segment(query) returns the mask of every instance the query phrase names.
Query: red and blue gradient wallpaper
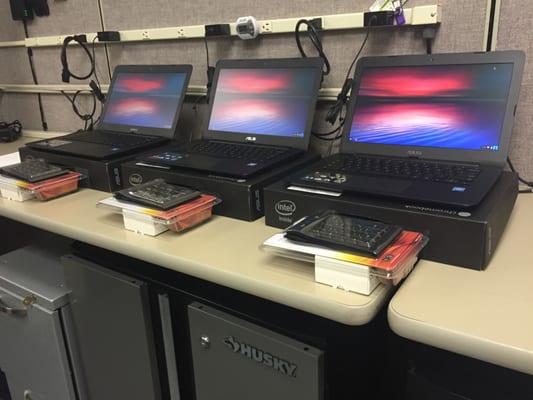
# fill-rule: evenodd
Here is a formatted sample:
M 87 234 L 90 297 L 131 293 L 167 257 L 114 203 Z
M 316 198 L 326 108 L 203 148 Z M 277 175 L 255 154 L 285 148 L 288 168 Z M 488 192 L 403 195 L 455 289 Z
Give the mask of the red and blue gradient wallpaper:
M 306 68 L 252 69 L 239 69 L 220 69 L 208 129 L 212 131 L 217 131 L 264 135 L 273 135 L 289 137 L 304 137 L 305 128 L 307 123 L 310 103 L 314 97 L 314 92 L 316 74 L 315 69 Z
M 413 67 L 371 68 L 363 72 L 355 106 L 349 138 L 351 142 L 358 142 L 489 151 L 497 151 L 499 147 L 500 133 L 507 104 L 507 99 L 512 73 L 512 64 L 476 65 L 466 65 Z
M 182 73 L 122 73 L 115 78 L 112 90 L 108 98 L 103 123 L 111 124 L 170 129 L 173 125 L 174 120 L 179 107 L 181 97 L 185 89 L 186 74 Z

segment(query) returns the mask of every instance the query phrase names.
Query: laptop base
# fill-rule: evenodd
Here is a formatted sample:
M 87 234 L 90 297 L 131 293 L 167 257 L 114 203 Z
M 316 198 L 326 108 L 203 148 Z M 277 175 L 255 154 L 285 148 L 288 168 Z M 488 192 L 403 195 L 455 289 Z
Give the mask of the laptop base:
M 185 169 L 163 169 L 146 166 L 138 165 L 138 161 L 128 161 L 122 165 L 122 176 L 124 180 L 124 185 L 130 186 L 158 178 L 163 178 L 166 182 L 193 187 L 202 192 L 215 195 L 223 201 L 213 208 L 213 213 L 241 220 L 250 221 L 260 218 L 264 213 L 263 188 L 268 185 L 296 170 L 318 160 L 319 156 L 306 152 L 302 157 L 271 169 L 266 172 L 258 174 L 246 179 L 217 176 L 208 173 Z
M 139 153 L 105 160 L 96 160 L 70 155 L 61 154 L 42 151 L 26 146 L 19 148 L 19 153 L 22 161 L 29 158 L 42 158 L 51 163 L 56 164 L 70 168 L 85 175 L 88 178 L 80 181 L 80 185 L 93 189 L 100 190 L 106 192 L 113 192 L 122 188 L 121 164 L 135 157 Z
M 518 194 L 518 180 L 516 174 L 509 172 L 504 172 L 496 184 L 482 202 L 475 208 L 466 210 L 426 205 L 381 198 L 331 193 L 318 194 L 307 192 L 287 190 L 287 181 L 278 181 L 264 189 L 265 213 L 265 223 L 270 226 L 285 228 L 302 217 L 315 213 L 320 210 L 330 209 L 340 212 L 349 213 L 368 218 L 372 218 L 399 225 L 411 230 L 426 232 L 429 236 L 430 240 L 420 254 L 420 258 L 477 270 L 482 270 L 486 268 L 504 230 Z

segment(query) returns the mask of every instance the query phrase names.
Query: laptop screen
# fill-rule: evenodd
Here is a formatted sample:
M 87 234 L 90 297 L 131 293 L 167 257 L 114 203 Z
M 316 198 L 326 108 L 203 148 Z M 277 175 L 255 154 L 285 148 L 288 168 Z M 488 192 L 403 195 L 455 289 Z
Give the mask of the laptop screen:
M 342 152 L 455 161 L 487 162 L 500 165 L 505 163 L 509 148 L 515 111 L 518 101 L 525 57 L 522 51 L 500 51 L 496 52 L 449 53 L 445 54 L 367 57 L 358 60 L 346 120 L 341 146 Z
M 350 133 L 350 141 L 412 146 L 439 147 L 485 151 L 498 151 L 513 69 L 513 64 L 474 64 L 476 65 L 420 66 L 370 68 L 363 71 L 360 82 Z
M 273 59 L 271 60 L 224 60 L 218 64 L 213 89 L 208 126 L 209 139 L 217 138 L 229 140 L 245 140 L 252 137 L 253 142 L 283 145 L 283 142 L 302 142 L 301 148 L 306 147 L 310 136 L 310 131 L 322 69 L 322 60 L 312 59 Z
M 108 93 L 102 118 L 102 125 L 99 129 L 116 130 L 126 132 L 137 132 L 143 134 L 155 134 L 159 136 L 172 137 L 173 135 L 190 76 L 190 66 L 120 66 L 115 69 L 112 83 Z

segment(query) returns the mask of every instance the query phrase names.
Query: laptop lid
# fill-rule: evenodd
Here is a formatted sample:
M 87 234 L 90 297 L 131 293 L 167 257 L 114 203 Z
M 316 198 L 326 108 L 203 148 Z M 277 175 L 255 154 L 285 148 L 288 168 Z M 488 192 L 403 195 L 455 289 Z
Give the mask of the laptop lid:
M 519 92 L 525 57 L 523 51 L 498 51 L 498 52 L 415 55 L 362 58 L 357 62 L 340 152 L 370 154 L 477 163 L 504 166 L 508 155 L 512 128 Z
M 323 58 L 306 58 L 221 60 L 217 62 L 212 85 L 208 113 L 207 126 L 203 133 L 204 139 L 283 146 L 304 150 L 308 150 L 315 106 L 322 75 Z
M 192 65 L 120 65 L 115 68 L 102 114 L 97 129 L 101 130 L 155 136 L 171 139 L 174 137 L 177 123 L 192 71 Z

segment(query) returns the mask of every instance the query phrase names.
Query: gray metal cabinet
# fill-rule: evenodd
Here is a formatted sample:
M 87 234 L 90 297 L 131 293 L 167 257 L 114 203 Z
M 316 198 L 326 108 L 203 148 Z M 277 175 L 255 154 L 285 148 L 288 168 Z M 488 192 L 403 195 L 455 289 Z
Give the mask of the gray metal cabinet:
M 78 368 L 87 387 L 88 398 L 98 400 L 139 399 L 146 400 L 160 400 L 161 394 L 149 305 L 147 283 L 105 268 L 82 258 L 72 255 L 66 255 L 60 260 L 64 266 L 65 282 L 71 291 L 71 307 L 76 343 L 80 354 Z
M 320 400 L 324 399 L 323 376 L 323 354 L 321 350 L 266 329 L 200 303 L 192 303 L 188 308 L 190 335 L 197 400 L 242 399 L 267 400 L 271 399 L 286 400 L 300 399 L 311 400 Z
M 72 340 L 68 314 L 70 291 L 64 287 L 62 269 L 58 257 L 34 247 L 26 247 L 6 254 L 0 257 L 0 368 L 5 374 L 10 395 L 13 400 L 42 400 L 72 400 L 77 399 L 76 393 L 78 389 L 71 368 L 71 362 L 75 362 L 75 355 L 69 351 L 67 343 Z

